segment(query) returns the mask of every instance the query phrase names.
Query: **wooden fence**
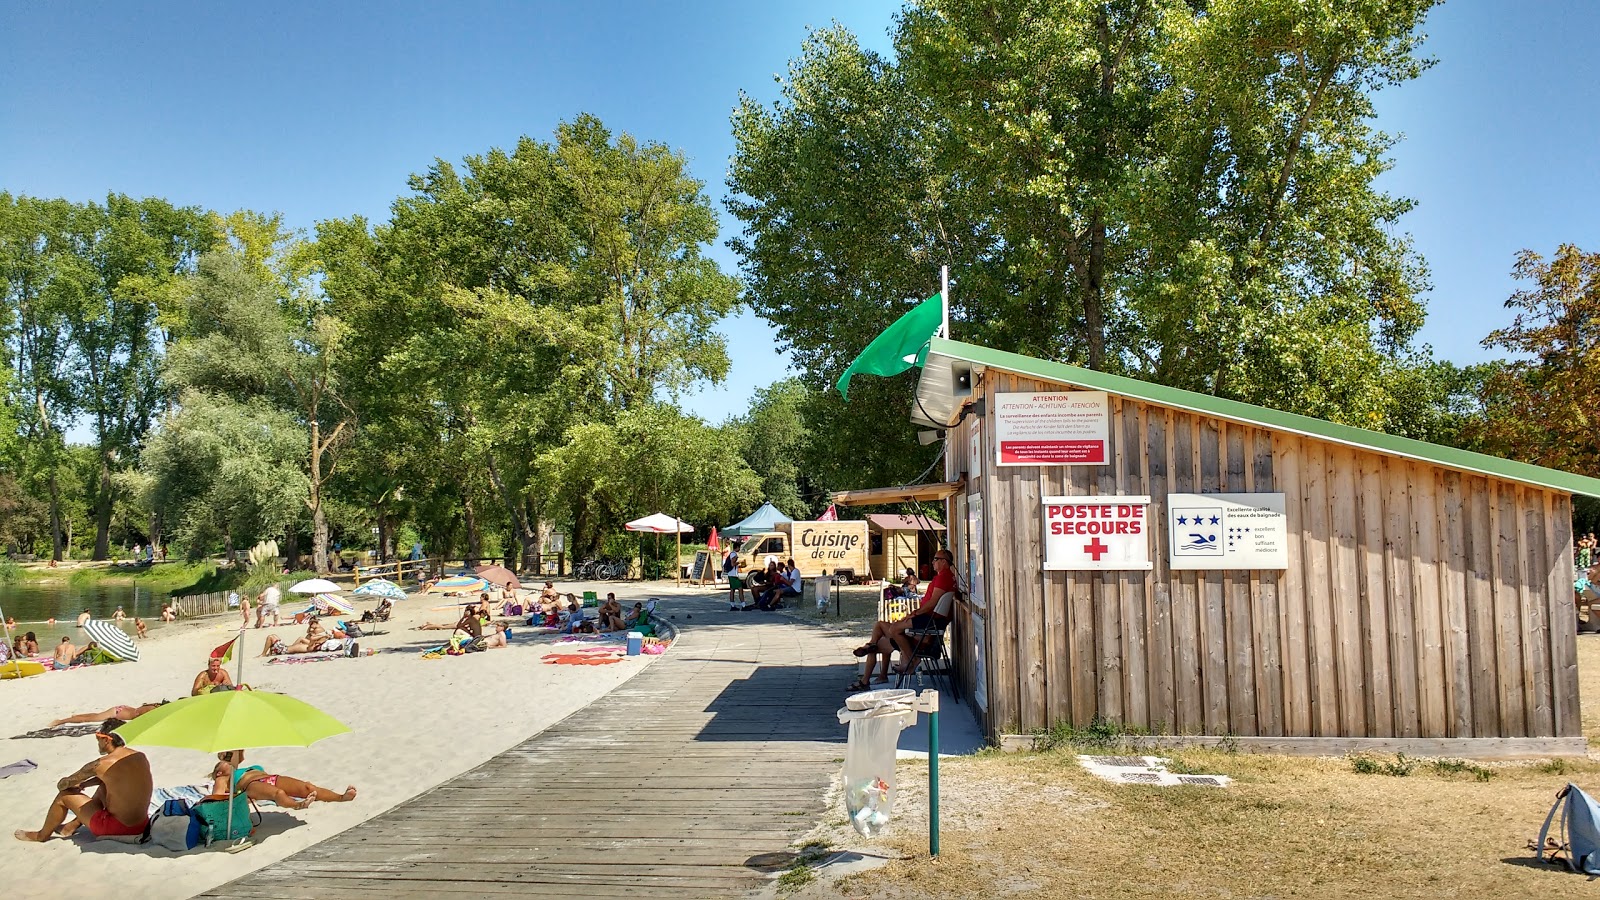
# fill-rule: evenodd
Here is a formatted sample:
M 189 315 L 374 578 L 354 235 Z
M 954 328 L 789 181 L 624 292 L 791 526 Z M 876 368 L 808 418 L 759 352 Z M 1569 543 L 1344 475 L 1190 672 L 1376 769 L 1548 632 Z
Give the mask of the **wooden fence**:
M 176 603 L 182 618 L 224 614 L 229 612 L 228 598 L 229 592 L 211 592 L 209 593 L 171 598 L 171 602 Z
M 354 579 L 357 587 L 364 581 L 379 578 L 384 578 L 394 581 L 399 581 L 408 575 L 420 581 L 442 568 L 443 560 L 439 558 L 426 558 L 418 560 L 404 560 L 367 566 L 355 566 L 354 571 Z

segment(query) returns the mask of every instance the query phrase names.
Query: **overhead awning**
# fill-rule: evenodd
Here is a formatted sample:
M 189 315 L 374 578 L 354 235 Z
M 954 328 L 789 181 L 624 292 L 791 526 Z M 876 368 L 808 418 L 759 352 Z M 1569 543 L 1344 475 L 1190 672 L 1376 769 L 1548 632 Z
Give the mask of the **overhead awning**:
M 945 526 L 924 515 L 915 516 L 898 514 L 871 514 L 866 517 L 871 526 L 881 531 L 946 531 Z
M 966 483 L 964 479 L 958 481 L 841 491 L 833 493 L 831 499 L 833 503 L 845 506 L 862 506 L 913 501 L 928 502 L 944 500 L 964 489 Z

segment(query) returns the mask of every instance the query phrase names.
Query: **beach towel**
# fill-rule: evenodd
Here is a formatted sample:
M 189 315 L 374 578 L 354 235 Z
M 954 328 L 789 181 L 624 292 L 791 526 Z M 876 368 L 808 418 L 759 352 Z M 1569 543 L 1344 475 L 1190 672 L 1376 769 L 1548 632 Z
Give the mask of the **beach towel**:
M 172 800 L 183 801 L 191 806 L 199 803 L 205 796 L 209 795 L 210 784 L 192 784 L 157 788 L 153 791 L 148 813 L 153 816 L 157 814 L 163 805 Z
M 37 768 L 37 764 L 30 759 L 24 759 L 4 766 L 0 766 L 0 779 L 7 778 L 16 775 L 24 774 L 32 771 Z
M 613 655 L 586 655 L 579 653 L 569 654 L 548 654 L 541 658 L 544 664 L 563 665 L 603 665 L 619 662 L 624 657 Z
M 50 728 L 39 729 L 15 736 L 11 739 L 40 739 L 60 737 L 80 737 L 94 734 L 98 732 L 100 726 L 96 724 L 74 724 Z

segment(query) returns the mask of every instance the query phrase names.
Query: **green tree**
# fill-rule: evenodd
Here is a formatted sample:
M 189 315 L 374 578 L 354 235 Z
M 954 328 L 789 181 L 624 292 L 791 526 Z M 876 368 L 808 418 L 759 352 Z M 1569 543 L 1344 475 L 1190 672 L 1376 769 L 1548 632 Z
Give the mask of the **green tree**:
M 1505 306 L 1514 312 L 1511 324 L 1488 334 L 1483 346 L 1503 349 L 1516 354 L 1489 377 L 1484 389 L 1485 417 L 1480 436 L 1489 447 L 1514 459 L 1591 476 L 1600 476 L 1600 433 L 1596 426 L 1594 398 L 1600 395 L 1600 337 L 1594 326 L 1600 319 L 1600 253 L 1583 251 L 1572 244 L 1562 244 L 1550 259 L 1526 249 L 1519 254 L 1512 274 L 1531 285 L 1512 294 Z
M 569 428 L 564 445 L 549 450 L 540 458 L 540 468 L 553 492 L 552 497 L 570 516 L 574 555 L 594 552 L 608 535 L 621 532 L 624 521 L 662 511 L 698 525 L 733 508 L 748 506 L 760 497 L 760 478 L 741 461 L 737 434 L 713 427 L 660 403 L 621 412 L 613 423 L 584 423 Z
M 487 521 L 514 534 L 523 559 L 534 563 L 551 485 L 534 462 L 579 424 L 611 421 L 623 411 L 644 408 L 700 379 L 723 377 L 728 366 L 725 348 L 712 326 L 737 300 L 737 283 L 700 254 L 717 233 L 710 204 L 682 158 L 663 146 L 612 134 L 596 119 L 585 115 L 558 128 L 553 145 L 523 137 L 510 153 L 497 148 L 456 165 L 441 160 L 409 182 L 413 193 L 394 202 L 389 224 L 370 229 L 362 220 L 325 223 L 319 228 L 319 255 L 326 267 L 325 290 L 340 313 L 363 338 L 344 367 L 367 422 L 390 421 L 395 435 L 420 427 L 429 434 L 405 468 L 428 481 L 450 471 L 453 486 L 487 485 L 456 499 L 471 546 Z M 452 508 L 420 497 L 409 474 L 402 483 L 422 511 Z M 498 503 L 500 515 L 486 515 L 483 500 Z
M 929 291 L 941 263 L 953 267 L 952 327 L 962 339 L 1371 427 L 1391 427 L 1403 410 L 1387 376 L 1415 363 L 1408 342 L 1421 322 L 1425 271 L 1394 223 L 1410 205 L 1375 189 L 1392 139 L 1372 129 L 1372 92 L 1421 72 L 1416 27 L 1432 3 L 1132 0 L 1082 2 L 940 0 L 910 6 L 897 22 L 893 60 L 864 50 L 840 27 L 812 33 L 771 107 L 743 97 L 732 118 L 738 149 L 730 170 L 730 210 L 746 228 L 730 245 L 741 255 L 752 307 L 775 324 L 809 385 L 827 385 L 875 334 Z M 909 394 L 880 392 L 893 406 L 826 404 L 830 428 L 864 436 L 886 416 L 903 417 Z M 912 477 L 930 456 L 907 447 L 883 462 L 896 477 Z
M 67 549 L 62 520 L 61 468 L 64 448 L 63 430 L 73 422 L 78 403 L 67 315 L 72 279 L 54 277 L 58 269 L 72 270 L 80 263 L 69 235 L 74 206 L 62 200 L 46 201 L 0 193 L 0 275 L 4 280 L 4 300 L 7 323 L 6 342 L 11 377 L 7 381 L 6 406 L 18 428 L 6 432 L 21 437 L 17 464 L 19 490 L 35 473 L 42 479 L 48 512 L 51 558 L 60 562 Z
M 304 502 L 313 526 L 313 565 L 318 572 L 328 572 L 329 531 L 323 495 L 342 450 L 356 424 L 355 408 L 346 400 L 338 366 L 349 329 L 301 279 L 302 269 L 285 260 L 280 278 L 252 261 L 248 252 L 234 249 L 204 254 L 183 304 L 184 337 L 171 349 L 168 368 L 176 384 L 243 402 L 261 401 L 293 415 L 305 428 L 306 451 L 302 456 L 308 489 Z M 291 258 L 299 251 L 294 242 L 284 239 L 282 256 Z
M 756 392 L 748 413 L 735 423 L 741 438 L 743 459 L 759 479 L 762 497 L 798 520 L 809 518 L 813 511 L 812 499 L 820 488 L 810 475 L 804 455 L 805 450 L 814 437 L 805 420 L 805 404 L 809 390 L 797 379 L 786 379 Z
M 162 307 L 176 302 L 198 255 L 213 245 L 217 238 L 206 215 L 198 208 L 179 208 L 160 198 L 135 199 L 112 193 L 103 206 L 89 202 L 75 209 L 67 231 L 74 253 L 54 274 L 61 292 L 80 408 L 93 430 L 100 461 L 95 497 L 95 559 L 107 559 L 115 491 L 113 472 L 133 463 L 154 417 L 165 407 L 167 387 L 160 373 L 166 340 L 158 324 Z
M 142 456 L 140 472 L 127 482 L 130 489 L 142 495 L 150 505 L 167 511 L 173 539 L 190 559 L 200 558 L 220 544 L 227 553 L 292 529 L 310 493 L 303 463 L 308 437 L 301 422 L 262 396 L 244 402 L 188 389 L 152 433 Z

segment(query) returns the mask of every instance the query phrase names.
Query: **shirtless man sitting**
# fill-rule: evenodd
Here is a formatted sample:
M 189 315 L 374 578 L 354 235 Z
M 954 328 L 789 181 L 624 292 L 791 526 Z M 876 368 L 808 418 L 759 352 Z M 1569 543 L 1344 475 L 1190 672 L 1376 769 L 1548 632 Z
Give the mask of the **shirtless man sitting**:
M 79 827 L 86 826 L 95 837 L 141 835 L 148 823 L 148 808 L 153 791 L 153 781 L 148 760 L 143 754 L 125 746 L 122 738 L 112 733 L 123 724 L 118 718 L 104 721 L 96 736 L 99 757 L 57 783 L 59 792 L 49 808 L 42 826 L 38 831 L 17 830 L 13 836 L 25 842 L 42 842 L 54 837 L 70 837 Z M 92 796 L 83 792 L 90 785 L 98 786 Z

